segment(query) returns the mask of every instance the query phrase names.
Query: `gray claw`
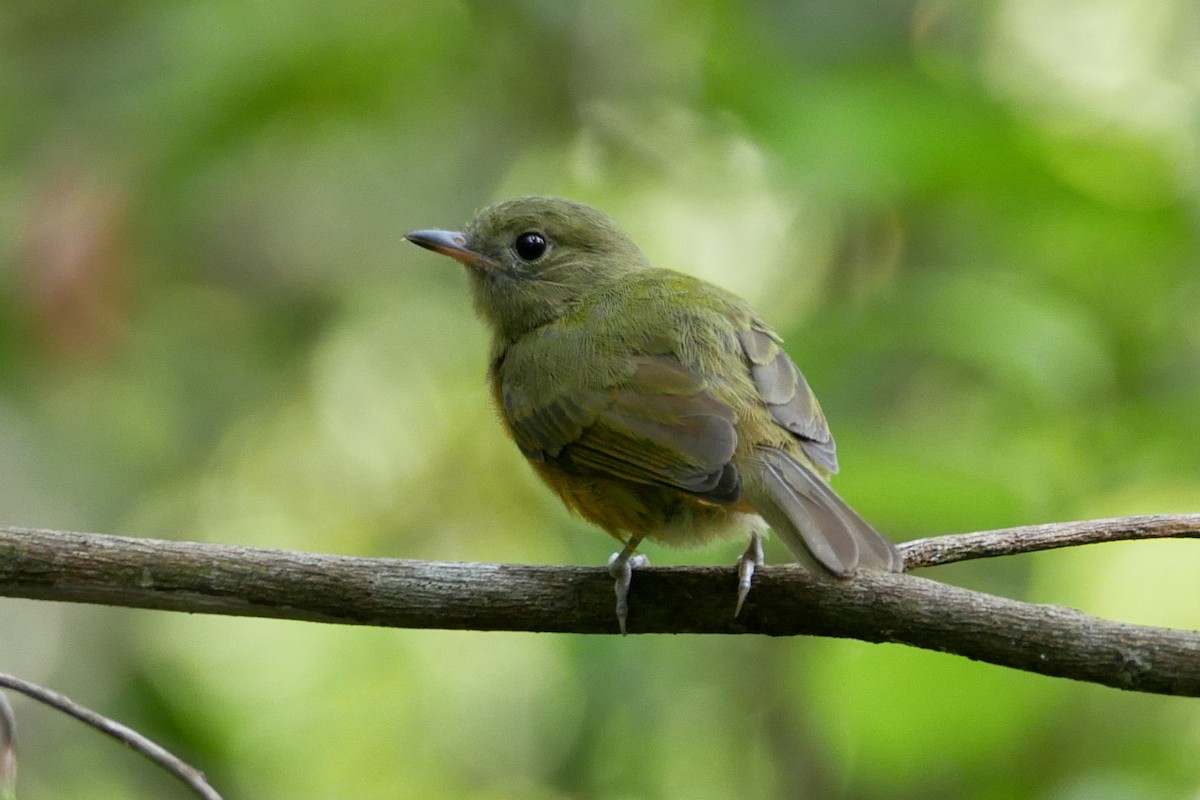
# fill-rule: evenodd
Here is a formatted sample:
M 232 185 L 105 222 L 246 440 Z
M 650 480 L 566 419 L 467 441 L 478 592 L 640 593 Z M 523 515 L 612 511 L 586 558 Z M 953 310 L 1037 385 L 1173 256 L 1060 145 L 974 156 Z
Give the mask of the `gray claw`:
M 751 588 L 753 576 L 756 568 L 764 564 L 764 556 L 760 534 L 756 532 L 751 535 L 751 541 L 746 551 L 737 559 L 738 577 L 738 591 L 734 617 L 738 617 Z
M 621 634 L 627 635 L 626 621 L 628 613 L 628 595 L 634 568 L 648 566 L 649 560 L 647 556 L 640 554 L 634 555 L 629 547 L 619 553 L 615 553 L 609 558 L 608 566 L 610 574 L 614 579 L 614 586 L 616 598 L 616 613 Z

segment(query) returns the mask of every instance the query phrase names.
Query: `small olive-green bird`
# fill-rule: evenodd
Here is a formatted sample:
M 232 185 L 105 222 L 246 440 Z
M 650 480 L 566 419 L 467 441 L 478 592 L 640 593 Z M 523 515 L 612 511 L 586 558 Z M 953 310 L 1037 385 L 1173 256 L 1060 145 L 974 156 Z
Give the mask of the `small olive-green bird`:
M 525 197 L 486 207 L 462 231 L 418 230 L 405 236 L 413 243 L 454 258 L 466 266 L 475 305 L 493 333 L 489 372 L 491 390 L 507 431 L 537 472 L 568 506 L 624 544 L 608 563 L 616 582 L 618 626 L 625 632 L 632 569 L 647 562 L 634 552 L 645 538 L 669 545 L 699 545 L 719 537 L 750 535 L 750 545 L 738 562 L 737 615 L 749 591 L 755 567 L 763 563 L 761 537 L 769 526 L 799 561 L 845 579 L 862 569 L 902 572 L 904 563 L 897 549 L 839 497 L 825 481 L 838 467 L 835 444 L 820 406 L 803 375 L 781 347 L 781 339 L 741 298 L 695 277 L 655 267 L 612 219 L 594 208 L 561 198 Z

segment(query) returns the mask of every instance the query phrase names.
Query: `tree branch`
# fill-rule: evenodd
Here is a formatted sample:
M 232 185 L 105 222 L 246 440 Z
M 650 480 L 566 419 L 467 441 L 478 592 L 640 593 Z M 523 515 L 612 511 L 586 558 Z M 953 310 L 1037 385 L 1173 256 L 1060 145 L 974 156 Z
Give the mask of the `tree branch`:
M 354 557 L 230 546 L 0 527 L 0 595 L 180 611 L 413 628 L 616 633 L 611 579 L 605 568 L 436 562 Z M 788 564 L 761 569 L 740 617 L 732 616 L 737 579 L 733 567 L 639 568 L 630 595 L 630 633 L 755 633 L 771 635 L 820 635 L 913 645 L 1034 672 L 1146 692 L 1200 696 L 1200 633 L 1111 622 L 1063 607 L 1030 604 L 951 586 L 907 574 L 864 573 L 847 582 L 836 582 Z M 1054 524 L 920 540 L 901 547 L 910 568 L 958 560 L 1103 541 L 1200 535 L 1200 514 Z

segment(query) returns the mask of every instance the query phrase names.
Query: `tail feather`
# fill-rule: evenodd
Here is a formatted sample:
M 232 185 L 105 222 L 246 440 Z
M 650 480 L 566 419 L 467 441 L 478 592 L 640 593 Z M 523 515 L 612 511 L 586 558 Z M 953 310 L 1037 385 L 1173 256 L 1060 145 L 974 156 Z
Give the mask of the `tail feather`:
M 815 560 L 822 567 L 839 577 L 850 577 L 860 568 L 896 572 L 904 571 L 903 559 L 894 544 L 879 533 L 844 501 L 812 470 L 784 451 L 771 449 L 764 452 L 764 477 L 769 508 L 758 509 L 792 553 L 803 561 Z

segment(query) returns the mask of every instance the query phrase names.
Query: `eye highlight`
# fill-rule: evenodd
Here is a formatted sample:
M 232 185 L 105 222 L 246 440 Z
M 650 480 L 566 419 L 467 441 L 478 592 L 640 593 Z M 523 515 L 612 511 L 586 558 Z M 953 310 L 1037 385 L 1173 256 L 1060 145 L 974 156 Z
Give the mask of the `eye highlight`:
M 548 248 L 548 242 L 542 234 L 536 231 L 527 231 L 517 236 L 513 244 L 513 248 L 518 257 L 527 262 L 534 262 L 543 256 Z

